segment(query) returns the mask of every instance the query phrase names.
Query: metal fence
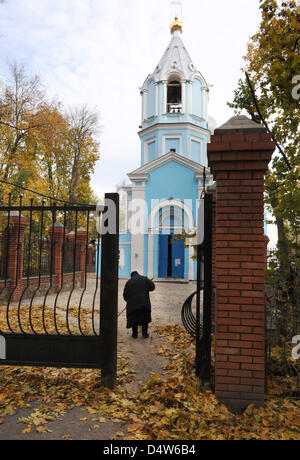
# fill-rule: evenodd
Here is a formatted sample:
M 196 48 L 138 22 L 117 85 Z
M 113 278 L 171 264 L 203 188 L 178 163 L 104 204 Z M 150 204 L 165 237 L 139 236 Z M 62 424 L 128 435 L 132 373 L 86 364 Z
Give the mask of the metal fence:
M 84 205 L 76 206 L 36 203 L 32 200 L 26 203 L 22 196 L 14 203 L 10 194 L 6 205 L 0 207 L 1 274 L 0 289 L 0 336 L 5 339 L 5 359 L 0 359 L 0 364 L 11 365 L 97 368 L 102 370 L 102 384 L 113 388 L 116 378 L 118 276 L 119 194 L 105 194 L 105 206 Z M 102 249 L 96 252 L 96 261 L 97 271 L 90 281 L 88 275 L 89 249 L 91 236 L 95 239 L 96 234 L 96 245 Z
M 75 272 L 79 272 L 81 268 L 80 265 L 80 256 L 82 249 L 82 245 L 79 243 L 77 243 L 77 247 L 75 249 L 75 242 L 71 241 L 66 241 L 63 246 L 63 252 L 64 256 L 63 263 L 63 273 L 68 274 L 68 273 L 72 273 L 75 268 Z M 75 255 L 75 263 L 74 260 L 74 253 Z
M 40 240 L 24 241 L 23 260 L 23 277 L 35 277 L 39 276 L 39 271 L 41 272 L 41 276 L 50 276 L 51 246 L 50 242 L 46 239 L 39 241 Z
M 295 344 L 293 344 L 293 338 L 300 335 L 300 271 L 291 267 L 291 276 L 289 282 L 289 289 L 282 291 L 280 288 L 280 281 L 276 277 L 267 284 L 267 297 L 267 362 L 268 374 L 270 378 L 277 377 L 281 377 L 286 378 L 289 389 L 300 395 L 300 359 L 296 360 L 293 357 L 292 351 Z
M 6 261 L 6 257 L 5 248 L 3 244 L 2 237 L 0 240 L 0 281 L 5 279 L 6 272 L 6 268 L 7 264 Z

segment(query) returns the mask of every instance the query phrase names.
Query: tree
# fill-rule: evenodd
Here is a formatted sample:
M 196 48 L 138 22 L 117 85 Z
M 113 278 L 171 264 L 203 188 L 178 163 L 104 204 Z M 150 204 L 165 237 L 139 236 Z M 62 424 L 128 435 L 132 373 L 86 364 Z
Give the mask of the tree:
M 299 100 L 295 86 L 297 77 L 300 73 L 300 8 L 296 1 L 259 0 L 262 17 L 259 30 L 251 39 L 245 59 L 245 68 L 252 86 L 252 91 L 246 79 L 241 79 L 235 92 L 233 102 L 228 104 L 238 113 L 245 109 L 254 121 L 261 122 L 260 112 L 266 123 L 270 127 L 273 137 L 277 142 L 281 151 L 278 151 L 273 159 L 272 167 L 268 172 L 266 179 L 266 186 L 267 202 L 277 224 L 279 240 L 278 244 L 280 264 L 283 268 L 292 257 L 299 265 L 298 238 L 300 222 L 300 200 L 299 183 L 300 163 L 299 148 L 300 142 L 299 119 Z M 256 95 L 257 103 L 253 96 L 253 91 Z
M 32 149 L 29 147 L 34 144 L 38 128 L 46 121 L 44 114 L 44 108 L 45 98 L 43 89 L 40 80 L 38 76 L 28 77 L 25 72 L 24 67 L 15 63 L 9 65 L 10 77 L 9 82 L 0 98 L 0 179 L 7 181 L 10 179 L 17 183 L 21 182 L 31 174 L 33 164 L 35 160 Z M 0 185 L 0 197 L 4 187 Z
M 66 154 L 67 150 L 67 138 L 69 127 L 68 122 L 62 110 L 61 105 L 53 104 L 45 107 L 44 114 L 47 123 L 42 123 L 38 130 L 35 147 L 38 159 L 39 169 L 35 168 L 32 172 L 29 184 L 29 188 L 35 184 L 37 189 L 45 194 L 56 197 L 68 201 L 68 191 L 66 182 L 67 166 Z
M 10 67 L 10 78 L 0 99 L 0 203 L 4 192 L 13 190 L 4 183 L 8 182 L 31 189 L 45 195 L 55 197 L 73 204 L 77 202 L 86 203 L 93 203 L 96 199 L 90 185 L 90 181 L 96 162 L 99 158 L 99 143 L 96 137 L 99 131 L 98 122 L 99 118 L 96 112 L 85 106 L 75 107 L 67 111 L 62 105 L 54 101 L 49 102 L 46 98 L 39 76 L 29 77 L 23 67 L 13 63 Z M 70 232 L 73 226 L 71 212 L 68 221 Z M 13 197 L 17 198 L 20 193 L 17 188 L 13 192 Z M 27 194 L 24 200 L 28 201 L 31 196 Z
M 87 200 L 91 194 L 89 183 L 91 175 L 94 171 L 95 164 L 99 157 L 99 143 L 96 137 L 100 130 L 99 123 L 99 118 L 96 112 L 83 105 L 84 106 L 75 107 L 69 110 L 67 117 L 68 123 L 68 131 L 66 140 L 67 150 L 66 165 L 68 169 L 68 198 L 70 203 L 74 203 L 80 199 L 83 202 Z M 72 213 L 70 213 L 68 225 L 70 232 L 72 229 Z M 85 192 L 88 186 L 88 193 Z
M 266 201 L 277 225 L 278 233 L 278 242 L 277 249 L 269 259 L 267 275 L 275 301 L 267 304 L 269 318 L 273 319 L 280 330 L 284 345 L 297 329 L 297 319 L 300 313 L 299 292 L 300 259 L 299 246 L 300 210 L 300 162 L 299 147 L 300 143 L 299 116 L 300 93 L 297 84 L 300 79 L 300 7 L 296 1 L 260 0 L 261 22 L 259 30 L 251 39 L 245 61 L 246 79 L 239 81 L 233 100 L 229 105 L 238 113 L 245 109 L 255 122 L 263 122 L 269 129 L 278 147 L 265 180 Z

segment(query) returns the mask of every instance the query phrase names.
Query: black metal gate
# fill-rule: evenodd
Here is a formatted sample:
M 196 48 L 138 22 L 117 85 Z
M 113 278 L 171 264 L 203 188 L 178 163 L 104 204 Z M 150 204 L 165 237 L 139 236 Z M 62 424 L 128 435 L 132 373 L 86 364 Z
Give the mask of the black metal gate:
M 33 199 L 26 205 L 22 196 L 15 205 L 10 193 L 7 205 L 0 207 L 1 250 L 0 273 L 0 365 L 66 367 L 102 369 L 102 384 L 110 388 L 114 387 L 116 380 L 117 354 L 118 269 L 119 219 L 119 194 L 105 194 L 105 206 L 60 206 L 55 203 L 47 206 L 45 202 L 34 205 Z M 89 275 L 89 250 L 91 240 L 96 248 L 96 269 L 93 275 Z
M 197 291 L 190 296 L 185 302 L 182 309 L 182 321 L 184 326 L 188 332 L 195 336 L 196 342 L 196 376 L 201 377 L 203 390 L 211 389 L 211 337 L 212 329 L 211 316 L 212 280 L 212 197 L 211 193 L 205 193 L 203 201 L 199 205 L 203 207 L 202 218 L 204 224 L 203 235 L 198 242 L 197 249 Z M 196 303 L 195 312 L 193 312 L 192 303 L 196 296 Z M 201 316 L 201 298 L 202 300 L 202 319 Z

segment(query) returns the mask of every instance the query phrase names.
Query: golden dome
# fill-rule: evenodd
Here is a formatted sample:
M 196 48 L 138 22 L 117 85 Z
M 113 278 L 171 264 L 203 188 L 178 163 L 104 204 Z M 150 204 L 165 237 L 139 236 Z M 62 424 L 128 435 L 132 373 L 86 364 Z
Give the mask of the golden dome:
M 182 31 L 183 27 L 181 22 L 179 21 L 178 17 L 175 17 L 175 18 L 170 27 L 171 31 L 172 32 L 176 30 L 178 30 Z

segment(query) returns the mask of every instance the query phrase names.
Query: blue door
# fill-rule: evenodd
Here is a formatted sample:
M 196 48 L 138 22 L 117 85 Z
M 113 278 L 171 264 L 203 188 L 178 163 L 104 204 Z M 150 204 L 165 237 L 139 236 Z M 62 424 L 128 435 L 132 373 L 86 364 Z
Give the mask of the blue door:
M 168 263 L 169 255 L 168 257 L 169 251 L 169 235 L 160 235 L 159 238 L 159 278 L 167 278 L 168 276 Z
M 179 241 L 177 241 L 172 243 L 172 277 L 175 278 L 184 278 L 184 241 L 183 239 Z

